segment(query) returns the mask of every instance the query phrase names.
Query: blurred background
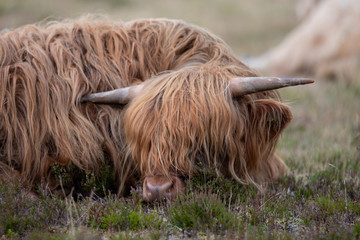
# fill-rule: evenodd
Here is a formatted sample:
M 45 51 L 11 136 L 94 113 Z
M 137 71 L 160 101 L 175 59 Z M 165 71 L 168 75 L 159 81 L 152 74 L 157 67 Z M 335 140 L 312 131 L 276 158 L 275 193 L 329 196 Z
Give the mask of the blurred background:
M 19 26 L 48 19 L 76 18 L 85 14 L 92 13 L 108 15 L 113 19 L 126 21 L 141 18 L 169 18 L 182 19 L 186 21 L 203 27 L 218 35 L 226 41 L 237 54 L 246 56 L 251 55 L 257 55 L 272 47 L 276 44 L 296 25 L 297 21 L 295 13 L 295 7 L 296 1 L 292 0 L 216 0 L 106 0 L 99 1 L 92 0 L 0 0 L 0 29 L 8 28 L 12 29 Z

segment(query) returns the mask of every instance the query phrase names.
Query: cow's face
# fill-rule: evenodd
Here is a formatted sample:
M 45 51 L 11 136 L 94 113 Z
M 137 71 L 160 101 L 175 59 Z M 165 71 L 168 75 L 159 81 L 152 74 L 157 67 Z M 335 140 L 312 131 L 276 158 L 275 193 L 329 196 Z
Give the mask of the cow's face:
M 240 182 L 249 182 L 253 180 L 271 180 L 271 169 L 267 161 L 273 158 L 272 154 L 278 137 L 285 126 L 291 119 L 291 114 L 288 107 L 278 102 L 274 92 L 261 92 L 285 86 L 311 83 L 312 80 L 297 79 L 294 84 L 290 79 L 266 78 L 239 78 L 230 80 L 232 76 L 226 76 L 220 69 L 216 68 L 200 70 L 184 69 L 162 75 L 146 81 L 143 85 L 130 89 L 119 89 L 121 97 L 113 96 L 113 92 L 109 93 L 92 94 L 84 98 L 84 101 L 108 103 L 122 103 L 129 98 L 131 99 L 123 117 L 123 128 L 127 144 L 128 153 L 134 162 L 136 169 L 140 171 L 143 179 L 143 195 L 146 200 L 150 201 L 167 197 L 171 198 L 186 188 L 182 178 L 198 172 L 199 166 L 206 166 L 214 168 L 225 175 L 232 176 Z
M 262 97 L 270 98 L 264 94 L 250 95 L 233 100 L 229 87 L 229 80 L 214 72 L 203 71 L 199 72 L 184 71 L 166 75 L 152 80 L 143 88 L 141 93 L 130 103 L 124 116 L 124 128 L 129 150 L 144 179 L 143 184 L 143 197 L 149 201 L 166 197 L 172 197 L 186 188 L 182 178 L 198 172 L 199 166 L 206 166 L 214 168 L 227 175 L 236 177 L 238 180 L 249 181 L 250 173 L 257 168 L 259 159 L 265 160 L 272 153 L 277 137 L 284 127 L 291 119 L 290 111 L 285 105 L 270 99 L 258 99 Z
M 215 74 L 205 74 L 205 72 L 179 71 L 175 73 L 170 73 L 151 80 L 140 93 L 129 105 L 123 120 L 126 139 L 131 155 L 139 168 L 144 179 L 143 190 L 145 199 L 151 200 L 165 196 L 173 196 L 184 190 L 184 184 L 181 178 L 190 174 L 196 173 L 199 161 L 204 161 L 208 165 L 216 165 L 221 164 L 222 158 L 226 153 L 227 148 L 233 148 L 233 136 L 233 132 L 243 132 L 242 125 L 235 124 L 239 117 L 233 106 L 228 103 L 231 97 L 228 91 L 226 90 L 228 83 Z M 242 150 L 240 146 L 237 149 L 239 155 Z

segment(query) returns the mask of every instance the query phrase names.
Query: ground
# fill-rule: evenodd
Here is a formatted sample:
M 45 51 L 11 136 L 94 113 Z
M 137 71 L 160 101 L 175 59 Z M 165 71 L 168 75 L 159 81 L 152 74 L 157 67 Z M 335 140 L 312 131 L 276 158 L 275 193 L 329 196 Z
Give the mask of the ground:
M 175 200 L 152 204 L 142 202 L 136 190 L 129 199 L 117 199 L 109 194 L 100 198 L 94 196 L 82 200 L 64 199 L 45 193 L 38 199 L 31 198 L 17 185 L 0 185 L 0 239 L 178 239 L 182 238 L 201 239 L 241 238 L 250 239 L 360 239 L 360 170 L 359 163 L 360 131 L 360 77 L 345 82 L 340 79 L 316 79 L 316 84 L 281 90 L 282 99 L 291 106 L 294 118 L 280 139 L 277 150 L 289 167 L 289 173 L 262 193 L 250 186 L 242 186 L 235 182 L 222 178 L 214 178 L 211 172 L 205 171 L 199 176 L 190 180 L 187 195 Z M 56 19 L 94 12 L 109 14 L 111 18 L 127 20 L 143 17 L 158 17 L 179 18 L 204 27 L 221 36 L 240 57 L 260 54 L 278 43 L 297 23 L 294 14 L 294 1 L 280 0 L 273 1 L 261 0 L 207 0 L 184 1 L 166 0 L 147 1 L 143 0 L 72 1 L 68 0 L 57 1 L 35 0 L 28 1 L 6 0 L 0 2 L 0 28 L 12 28 L 44 19 Z

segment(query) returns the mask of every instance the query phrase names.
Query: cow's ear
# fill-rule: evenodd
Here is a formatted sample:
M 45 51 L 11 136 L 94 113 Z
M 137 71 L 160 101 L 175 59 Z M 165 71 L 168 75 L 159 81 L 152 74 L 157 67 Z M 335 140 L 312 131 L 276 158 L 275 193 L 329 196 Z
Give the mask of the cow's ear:
M 292 115 L 289 107 L 284 104 L 274 100 L 268 99 L 261 100 L 257 100 L 253 102 L 253 103 L 249 105 L 249 110 L 251 125 L 254 131 L 263 136 L 267 140 L 272 140 L 277 139 L 282 131 L 291 120 L 292 119 Z

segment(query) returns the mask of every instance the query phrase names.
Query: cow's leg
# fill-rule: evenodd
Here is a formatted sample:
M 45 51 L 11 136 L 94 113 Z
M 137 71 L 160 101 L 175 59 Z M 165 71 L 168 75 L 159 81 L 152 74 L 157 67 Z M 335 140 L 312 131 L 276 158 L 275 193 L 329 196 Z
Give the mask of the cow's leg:
M 144 200 L 150 202 L 156 200 L 161 200 L 165 198 L 173 199 L 171 198 L 173 198 L 180 193 L 183 193 L 185 190 L 185 184 L 179 177 L 175 176 L 153 176 L 149 177 L 145 177 L 143 184 L 143 196 Z

